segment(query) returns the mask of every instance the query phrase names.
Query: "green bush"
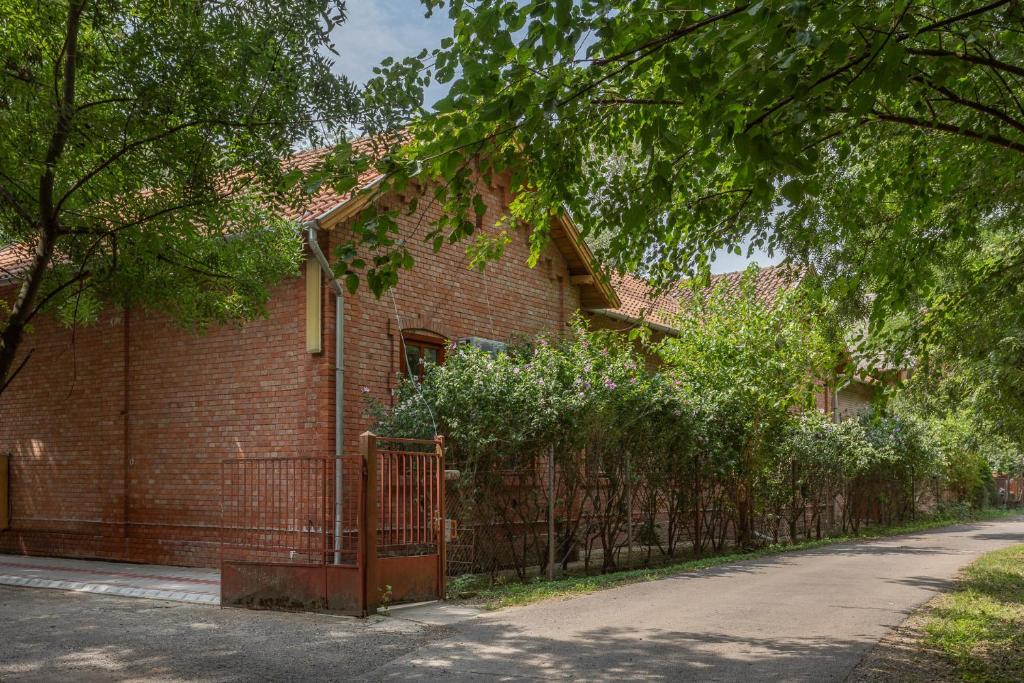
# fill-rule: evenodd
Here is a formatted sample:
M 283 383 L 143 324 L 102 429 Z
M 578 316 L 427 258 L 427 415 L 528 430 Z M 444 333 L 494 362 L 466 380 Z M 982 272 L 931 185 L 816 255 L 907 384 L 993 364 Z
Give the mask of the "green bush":
M 428 368 L 422 381 L 403 381 L 397 389 L 393 409 L 374 404 L 378 432 L 390 436 L 446 436 L 448 464 L 461 474 L 451 485 L 450 500 L 458 504 L 461 526 L 478 531 L 477 570 L 513 566 L 525 580 L 529 567 L 548 559 L 547 518 L 552 495 L 548 475 L 553 467 L 558 563 L 581 557 L 587 570 L 599 553 L 601 571 L 617 570 L 639 545 L 648 564 L 656 554 L 673 558 L 684 544 L 695 554 L 723 551 L 728 544 L 749 547 L 822 536 L 835 530 L 858 533 L 864 524 L 895 524 L 915 517 L 921 510 L 952 499 L 980 506 L 985 503 L 992 478 L 980 443 L 967 422 L 938 423 L 878 410 L 835 425 L 813 409 L 814 377 L 835 362 L 836 350 L 816 323 L 811 302 L 794 292 L 770 308 L 758 305 L 748 279 L 739 292 L 725 291 L 694 299 L 688 318 L 679 322 L 680 335 L 652 347 L 646 334 L 589 330 L 579 319 L 563 337 L 543 338 L 493 354 L 471 347 L 450 348 L 444 365 Z M 663 360 L 657 370 L 647 362 L 656 352 Z

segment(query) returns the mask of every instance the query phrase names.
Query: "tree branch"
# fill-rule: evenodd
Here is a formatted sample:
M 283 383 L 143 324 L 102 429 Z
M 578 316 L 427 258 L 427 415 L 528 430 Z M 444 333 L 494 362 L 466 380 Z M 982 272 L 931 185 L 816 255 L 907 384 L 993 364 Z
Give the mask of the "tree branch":
M 242 128 L 253 128 L 265 126 L 280 125 L 288 122 L 282 121 L 235 121 L 220 119 L 203 119 L 187 121 L 148 136 L 125 144 L 76 181 L 63 195 L 57 203 L 58 212 L 65 202 L 78 190 L 131 151 L 171 136 L 186 129 L 201 126 L 216 126 Z
M 22 206 L 15 196 L 7 187 L 0 185 L 0 195 L 19 217 L 31 226 L 37 226 L 37 221 L 33 215 L 26 209 Z
M 620 61 L 639 52 L 644 52 L 651 48 L 655 49 L 693 33 L 709 25 L 731 17 L 749 8 L 751 3 L 744 3 L 730 10 L 714 15 L 671 32 L 665 35 L 619 53 L 605 58 L 597 59 L 592 62 L 594 66 L 604 66 L 616 61 Z
M 199 275 L 215 279 L 232 279 L 232 276 L 222 273 L 217 273 L 189 265 L 173 259 L 162 254 L 156 254 L 157 260 L 185 269 Z
M 970 63 L 983 66 L 987 66 L 996 70 L 1003 71 L 1024 77 L 1024 67 L 1019 66 L 991 58 L 964 52 L 964 53 L 938 49 L 907 47 L 907 52 L 916 56 L 943 57 L 953 58 Z
M 938 121 L 929 121 L 912 117 L 886 113 L 873 109 L 871 113 L 875 120 L 896 123 L 913 127 L 944 132 L 975 140 L 991 143 L 1019 153 L 1024 154 L 1024 144 L 998 135 L 985 134 L 969 129 Z
M 926 26 L 917 31 L 918 35 L 927 32 L 933 31 L 978 15 L 989 12 L 1001 6 L 1009 4 L 1017 0 L 997 0 L 988 4 L 936 22 Z
M 36 305 L 32 309 L 25 317 L 25 323 L 30 321 L 44 308 L 47 303 L 55 298 L 59 293 L 72 285 L 89 277 L 91 273 L 87 271 L 80 270 L 76 274 L 37 301 Z
M 842 66 L 826 74 L 821 77 L 811 85 L 807 92 L 809 92 L 818 86 L 839 76 L 848 71 L 872 55 L 867 54 L 862 54 L 857 58 L 848 62 Z M 744 128 L 744 132 L 747 132 L 761 123 L 773 114 L 797 99 L 795 95 L 790 95 L 770 107 L 751 122 Z
M 955 103 L 988 115 L 1001 121 L 1023 133 L 1024 133 L 1024 123 L 995 108 L 980 102 L 962 97 L 945 86 L 939 86 L 930 82 L 926 78 L 915 76 L 911 80 L 918 82 L 945 96 L 946 98 Z
M 646 105 L 679 106 L 687 104 L 685 101 L 680 100 L 658 99 L 630 98 L 608 98 L 604 99 L 594 99 L 590 102 L 595 105 L 604 106 L 624 104 L 635 105 Z
M 7 388 L 24 368 L 35 351 L 35 348 L 31 348 L 14 371 L 9 374 L 0 386 L 0 395 Z

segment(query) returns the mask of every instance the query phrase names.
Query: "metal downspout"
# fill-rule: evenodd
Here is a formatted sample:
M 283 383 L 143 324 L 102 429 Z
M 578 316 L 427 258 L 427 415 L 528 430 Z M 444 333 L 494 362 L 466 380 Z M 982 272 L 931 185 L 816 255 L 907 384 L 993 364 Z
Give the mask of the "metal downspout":
M 306 222 L 307 238 L 310 248 L 321 267 L 323 274 L 335 296 L 335 412 L 335 457 L 334 480 L 334 564 L 341 564 L 341 549 L 343 505 L 343 470 L 342 463 L 344 439 L 343 427 L 344 413 L 344 293 L 340 285 L 332 275 L 332 270 L 326 257 L 319 246 L 317 235 L 319 227 L 317 221 Z

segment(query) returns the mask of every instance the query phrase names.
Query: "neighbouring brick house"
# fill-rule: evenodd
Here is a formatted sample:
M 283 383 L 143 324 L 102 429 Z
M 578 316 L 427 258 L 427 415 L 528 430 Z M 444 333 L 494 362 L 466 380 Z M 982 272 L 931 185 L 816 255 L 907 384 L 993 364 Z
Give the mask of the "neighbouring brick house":
M 311 248 L 302 276 L 282 283 L 272 294 L 267 318 L 240 326 L 218 327 L 196 337 L 160 314 L 112 309 L 97 324 L 71 331 L 51 319 L 39 320 L 23 349 L 35 349 L 33 358 L 0 399 L 0 453 L 10 453 L 10 525 L 0 532 L 0 551 L 200 566 L 217 565 L 220 538 L 222 461 L 229 458 L 286 455 L 330 456 L 336 453 L 336 408 L 343 405 L 343 453 L 356 453 L 359 433 L 371 425 L 366 410 L 369 397 L 386 402 L 407 360 L 439 358 L 448 342 L 469 338 L 500 340 L 562 330 L 578 309 L 614 309 L 620 304 L 613 290 L 597 276 L 590 252 L 567 218 L 553 220 L 552 238 L 535 269 L 527 267 L 527 230 L 514 231 L 504 257 L 481 273 L 470 269 L 463 248 L 447 245 L 437 254 L 421 239 L 408 239 L 417 263 L 392 292 L 378 300 L 363 287 L 355 294 L 344 293 L 340 308 Z M 365 203 L 377 178 L 362 178 L 366 190 L 352 198 L 323 189 L 303 212 L 292 215 L 326 254 L 344 238 L 346 223 Z M 505 186 L 482 186 L 488 209 L 483 226 L 493 225 L 511 199 Z M 424 201 L 416 215 L 399 218 L 402 232 L 412 236 L 437 211 Z M 20 254 L 9 249 L 0 253 L 0 267 L 15 271 Z M 335 311 L 343 310 L 342 345 L 337 344 Z M 401 195 L 376 197 L 385 207 L 406 201 Z M 297 156 L 299 166 L 315 162 L 318 151 Z M 336 351 L 341 351 L 343 373 L 336 373 Z M 349 483 L 359 477 L 346 469 Z M 334 390 L 342 376 L 340 397 Z
M 675 334 L 674 322 L 690 293 L 688 288 L 676 288 L 663 293 L 656 292 L 641 278 L 631 275 L 617 275 L 612 280 L 612 284 L 621 301 L 620 306 L 607 309 L 587 310 L 585 314 L 593 328 L 627 330 L 643 324 L 649 327 L 655 340 Z M 815 400 L 818 410 L 829 415 L 835 422 L 860 415 L 869 409 L 878 390 L 879 382 L 858 375 L 834 389 L 830 386 L 835 382 L 823 382 Z M 755 296 L 766 305 L 771 305 L 781 292 L 797 286 L 806 271 L 784 264 L 761 268 L 757 273 L 754 285 Z M 711 275 L 709 287 L 727 286 L 738 293 L 743 271 Z

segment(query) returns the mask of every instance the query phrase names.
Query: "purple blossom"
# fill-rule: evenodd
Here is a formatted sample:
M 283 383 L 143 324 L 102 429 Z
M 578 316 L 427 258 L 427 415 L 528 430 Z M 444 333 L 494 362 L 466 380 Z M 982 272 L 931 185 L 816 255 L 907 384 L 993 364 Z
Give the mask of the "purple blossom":
M 363 394 L 367 394 L 370 393 L 370 389 L 368 386 L 364 386 L 360 389 Z
M 513 374 L 518 375 L 521 373 L 521 369 L 518 367 L 514 367 L 513 370 Z
M 609 378 L 605 378 L 604 383 L 605 387 L 609 390 L 615 390 L 618 386 Z

